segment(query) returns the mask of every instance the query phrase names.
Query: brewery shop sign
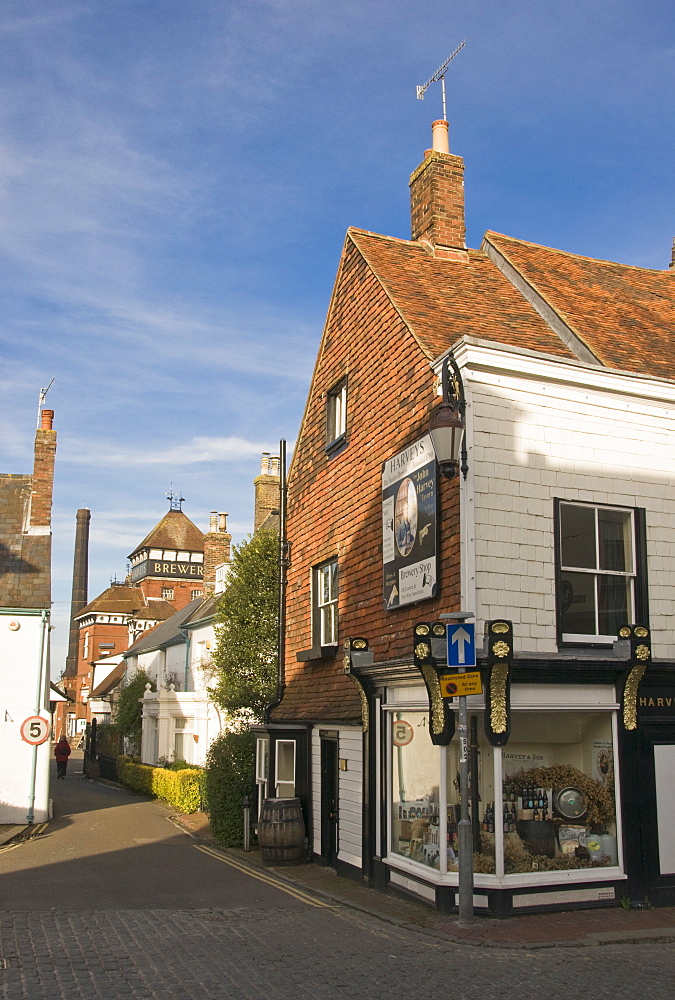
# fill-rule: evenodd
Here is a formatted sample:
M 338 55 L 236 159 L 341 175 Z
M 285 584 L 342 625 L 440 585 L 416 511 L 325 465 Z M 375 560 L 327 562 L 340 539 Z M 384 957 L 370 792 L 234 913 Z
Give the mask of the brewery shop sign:
M 430 436 L 426 435 L 384 463 L 382 483 L 383 577 L 384 605 L 386 609 L 393 609 L 434 597 L 437 593 L 437 466 L 435 453 Z

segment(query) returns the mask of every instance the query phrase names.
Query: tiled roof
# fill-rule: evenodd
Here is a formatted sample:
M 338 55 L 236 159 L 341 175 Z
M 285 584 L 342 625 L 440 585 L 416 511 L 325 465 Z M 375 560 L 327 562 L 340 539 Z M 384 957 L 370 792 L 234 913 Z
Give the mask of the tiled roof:
M 136 641 L 124 654 L 126 656 L 163 648 L 185 642 L 185 636 L 181 633 L 180 628 L 203 603 L 203 598 L 198 598 L 173 614 L 150 632 L 144 633 Z
M 334 660 L 316 662 L 310 666 L 305 665 L 302 669 L 289 677 L 282 702 L 270 712 L 270 718 L 273 722 L 318 721 L 325 723 L 361 724 L 361 704 L 355 685 L 342 670 L 337 671 Z
M 361 252 L 429 359 L 436 358 L 462 336 L 470 336 L 573 359 L 573 354 L 487 256 L 479 251 L 468 251 L 466 259 L 458 261 L 433 256 L 426 244 L 385 237 L 350 227 L 348 235 Z
M 123 661 L 116 665 L 113 669 L 93 691 L 90 698 L 99 698 L 107 694 L 123 679 L 127 665 Z
M 576 255 L 488 232 L 485 238 L 545 300 L 606 367 L 670 379 L 675 378 L 675 272 L 640 268 Z
M 32 480 L 31 475 L 0 475 L 0 606 L 11 608 L 49 609 L 51 600 L 50 587 L 51 540 L 50 534 L 32 535 L 25 533 L 30 507 Z
M 200 530 L 187 516 L 183 511 L 175 510 L 169 510 L 128 557 L 131 558 L 139 551 L 149 547 L 180 550 L 195 552 L 203 552 L 204 548 L 203 534 Z
M 140 587 L 114 584 L 90 602 L 75 616 L 78 620 L 91 613 L 106 614 L 129 615 L 133 613 L 136 618 L 163 621 L 175 613 L 175 608 L 169 603 L 163 600 L 146 600 Z

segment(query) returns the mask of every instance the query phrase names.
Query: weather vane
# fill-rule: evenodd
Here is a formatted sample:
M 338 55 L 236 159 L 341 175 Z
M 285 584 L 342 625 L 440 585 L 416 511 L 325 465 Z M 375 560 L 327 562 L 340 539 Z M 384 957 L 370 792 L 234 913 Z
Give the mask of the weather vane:
M 165 495 L 168 500 L 169 498 L 170 506 L 170 510 L 175 510 L 182 511 L 182 504 L 186 498 L 181 497 L 173 491 L 173 483 L 170 484 L 170 490 Z
M 431 83 L 441 80 L 442 88 L 443 121 L 447 121 L 446 107 L 445 80 L 445 75 L 447 68 L 450 63 L 466 44 L 464 40 L 457 48 L 429 79 L 426 83 L 416 88 L 418 100 L 423 100 L 425 92 Z

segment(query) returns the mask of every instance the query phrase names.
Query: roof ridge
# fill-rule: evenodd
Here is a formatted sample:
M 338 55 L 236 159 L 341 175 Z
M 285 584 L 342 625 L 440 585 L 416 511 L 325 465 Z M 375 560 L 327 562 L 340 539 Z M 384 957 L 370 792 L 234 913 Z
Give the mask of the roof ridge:
M 582 260 L 590 261 L 597 264 L 656 274 L 670 275 L 675 274 L 675 270 L 670 268 L 650 268 L 624 263 L 603 258 L 598 258 L 557 248 L 515 237 L 492 230 L 486 230 L 483 239 L 487 239 L 492 236 L 512 242 L 557 254 Z

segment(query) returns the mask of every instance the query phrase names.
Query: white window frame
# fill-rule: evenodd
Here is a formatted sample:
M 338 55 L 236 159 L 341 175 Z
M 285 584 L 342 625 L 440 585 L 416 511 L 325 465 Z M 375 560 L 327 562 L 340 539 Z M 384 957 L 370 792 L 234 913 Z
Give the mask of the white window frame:
M 337 645 L 338 637 L 338 606 L 339 584 L 339 567 L 337 557 L 314 567 L 312 577 L 312 597 L 313 625 L 314 637 L 317 644 L 321 646 Z M 328 581 L 328 599 L 324 599 L 324 581 Z
M 295 797 L 295 784 L 297 746 L 295 740 L 275 740 L 275 789 L 276 797 L 281 798 L 290 798 Z M 285 778 L 280 780 L 279 775 L 280 753 L 280 747 L 292 747 L 292 764 L 293 778 L 292 780 Z
M 173 716 L 173 740 L 172 751 L 174 760 L 181 759 L 193 764 L 193 754 L 194 740 L 186 741 L 187 736 L 192 737 L 194 734 L 194 717 Z M 177 753 L 177 737 L 181 735 L 183 747 L 183 754 Z M 183 726 L 178 724 L 183 722 Z
M 161 599 L 169 601 L 174 599 L 175 588 L 166 586 L 162 586 Z
M 347 379 L 343 377 L 333 388 L 328 391 L 326 401 L 326 444 L 328 448 L 345 437 L 347 428 Z
M 256 740 L 256 782 L 258 793 L 258 816 L 262 815 L 261 814 L 263 802 L 268 796 L 269 768 L 269 738 L 258 737 Z
M 598 583 L 601 577 L 618 577 L 631 581 L 626 625 L 635 621 L 637 569 L 637 547 L 635 513 L 635 509 L 599 503 L 587 503 L 559 500 L 556 530 L 558 534 L 558 551 L 556 573 L 559 588 L 562 574 L 567 572 L 588 575 L 594 578 L 595 612 L 596 632 L 592 634 L 562 632 L 562 613 L 558 607 L 560 635 L 564 643 L 598 643 L 609 644 L 618 638 L 616 634 L 604 634 L 599 632 L 599 600 Z M 594 568 L 567 565 L 562 563 L 562 507 L 576 507 L 594 510 L 596 564 Z M 598 516 L 600 510 L 614 511 L 629 515 L 630 522 L 631 558 L 631 571 L 608 570 L 599 568 L 600 542 Z

